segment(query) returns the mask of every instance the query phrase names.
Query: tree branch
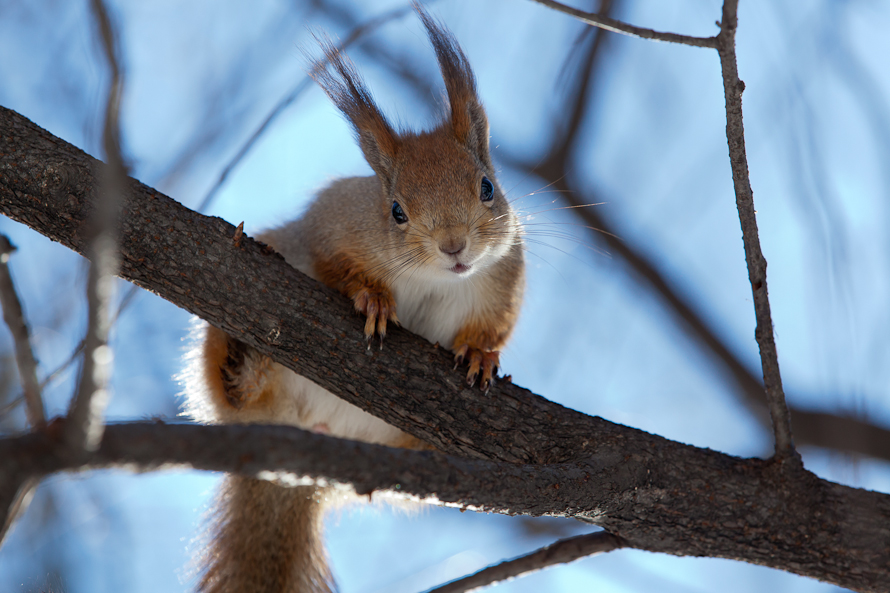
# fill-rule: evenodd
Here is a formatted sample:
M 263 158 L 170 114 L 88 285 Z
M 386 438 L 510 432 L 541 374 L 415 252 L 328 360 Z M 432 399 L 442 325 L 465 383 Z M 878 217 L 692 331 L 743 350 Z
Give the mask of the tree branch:
M 532 0 L 535 2 L 557 11 L 564 13 L 590 25 L 612 32 L 635 37 L 657 41 L 675 43 L 698 47 L 715 48 L 717 43 L 715 37 L 704 38 L 657 31 L 650 29 L 633 26 L 599 14 L 586 12 L 573 8 L 552 0 Z
M 11 531 L 14 524 L 21 515 L 27 510 L 40 482 L 39 478 L 22 478 L 15 476 L 10 476 L 7 482 L 0 487 L 0 547 L 4 542 L 6 537 Z
M 779 459 L 797 465 L 801 464 L 800 458 L 794 448 L 789 414 L 782 385 L 767 290 L 766 263 L 760 246 L 752 191 L 749 178 L 745 145 L 741 99 L 744 86 L 738 75 L 735 45 L 738 0 L 725 0 L 720 32 L 717 37 L 717 49 L 720 57 L 726 104 L 726 132 L 737 205 L 743 236 L 748 272 L 754 300 L 756 323 L 755 336 L 760 349 L 761 362 L 768 406 L 772 421 L 775 440 L 775 454 Z
M 496 583 L 527 575 L 553 565 L 569 563 L 581 558 L 607 552 L 624 547 L 621 539 L 607 532 L 601 531 L 560 540 L 532 553 L 488 567 L 471 575 L 464 577 L 427 591 L 427 593 L 466 593 Z
M 28 423 L 33 427 L 41 427 L 45 422 L 45 413 L 40 386 L 37 376 L 37 364 L 31 346 L 29 332 L 20 301 L 16 292 L 8 265 L 8 260 L 11 254 L 16 249 L 5 235 L 0 234 L 0 304 L 2 304 L 3 316 L 12 336 L 15 348 L 17 365 L 23 388 Z
M 72 449 L 95 449 L 102 437 L 104 411 L 110 396 L 108 384 L 111 372 L 112 353 L 107 343 L 110 326 L 110 307 L 115 271 L 117 267 L 117 221 L 119 214 L 119 200 L 127 173 L 121 154 L 118 122 L 122 89 L 122 75 L 116 56 L 116 46 L 113 29 L 102 0 L 92 0 L 92 8 L 100 33 L 103 47 L 111 72 L 111 79 L 108 92 L 103 133 L 103 146 L 109 165 L 103 169 L 105 177 L 92 220 L 90 255 L 91 263 L 87 280 L 88 324 L 84 340 L 84 352 L 78 389 L 70 409 L 66 440 Z
M 127 185 L 121 218 L 121 276 L 200 316 L 337 395 L 447 452 L 495 465 L 464 465 L 430 452 L 396 452 L 394 469 L 429 459 L 461 473 L 407 480 L 412 475 L 398 474 L 398 480 L 421 493 L 426 486 L 439 500 L 486 510 L 584 517 L 638 548 L 675 554 L 733 558 L 779 568 L 865 591 L 885 589 L 890 583 L 890 550 L 886 545 L 885 521 L 890 514 L 890 496 L 833 484 L 804 471 L 788 474 L 769 461 L 740 459 L 685 445 L 569 410 L 509 383 L 496 384 L 488 396 L 464 386 L 459 372 L 453 371 L 450 354 L 396 327 L 382 352 L 366 350 L 361 322 L 344 297 L 298 273 L 270 250 L 245 236 L 236 245 L 233 225 L 192 211 L 132 179 Z M 83 254 L 86 247 L 84 233 L 95 198 L 97 161 L 14 113 L 0 107 L 0 211 Z M 184 462 L 198 468 L 197 456 L 212 440 L 228 457 L 212 469 L 301 472 L 293 450 L 269 463 L 275 443 L 286 427 L 211 427 L 154 425 L 145 434 L 128 425 L 120 430 L 110 426 L 100 447 L 145 447 L 153 452 L 143 467 Z M 0 493 L 25 468 L 54 469 L 41 460 L 54 450 L 40 447 L 49 437 L 39 433 L 2 441 L 0 448 Z M 381 451 L 350 444 L 350 451 L 371 451 L 361 470 L 374 474 Z M 122 449 L 118 460 L 141 467 L 138 460 Z M 356 480 L 360 492 L 375 485 Z M 187 432 L 212 436 L 174 438 Z
M 0 234 L 0 302 L 2 306 L 4 320 L 11 332 L 15 348 L 17 365 L 23 388 L 23 399 L 25 403 L 28 423 L 33 429 L 41 429 L 45 424 L 45 410 L 37 377 L 37 363 L 32 350 L 29 332 L 20 301 L 16 292 L 8 265 L 8 260 L 12 252 L 16 249 L 5 235 Z M 36 479 L 20 480 L 12 479 L 0 493 L 0 546 L 16 520 L 27 508 L 40 482 Z
M 0 235 L 0 302 L 2 306 L 4 320 L 9 328 L 13 338 L 18 369 L 23 388 L 27 419 L 30 427 L 40 429 L 45 425 L 45 411 L 37 377 L 37 364 L 31 346 L 30 338 L 22 307 L 14 286 L 7 261 L 15 248 L 5 235 Z M 40 481 L 35 479 L 27 479 L 23 481 L 11 479 L 7 485 L 0 489 L 0 546 L 16 520 L 26 509 Z

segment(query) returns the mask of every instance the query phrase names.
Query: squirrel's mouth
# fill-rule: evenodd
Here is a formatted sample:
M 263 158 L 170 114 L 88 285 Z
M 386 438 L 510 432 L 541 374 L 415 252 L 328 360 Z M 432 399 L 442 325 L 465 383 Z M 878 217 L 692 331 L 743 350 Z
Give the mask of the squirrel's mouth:
M 471 266 L 462 264 L 463 263 L 459 263 L 449 269 L 449 270 L 457 274 L 464 274 L 470 270 Z

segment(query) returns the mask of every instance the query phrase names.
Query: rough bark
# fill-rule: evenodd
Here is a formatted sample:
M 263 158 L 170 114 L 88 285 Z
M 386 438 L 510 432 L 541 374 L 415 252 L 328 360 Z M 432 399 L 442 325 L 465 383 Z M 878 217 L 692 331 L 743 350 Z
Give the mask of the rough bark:
M 495 385 L 487 396 L 475 389 L 465 389 L 449 354 L 406 332 L 394 329 L 382 352 L 366 350 L 360 321 L 346 300 L 287 266 L 277 254 L 246 237 L 234 242 L 235 227 L 220 219 L 202 216 L 134 180 L 128 185 L 121 218 L 121 276 L 200 316 L 349 401 L 450 453 L 473 459 L 457 459 L 427 452 L 388 452 L 350 442 L 350 456 L 363 451 L 382 473 L 385 455 L 391 455 L 403 485 L 418 467 L 413 487 L 435 493 L 440 500 L 498 512 L 578 516 L 603 527 L 633 547 L 672 554 L 725 557 L 766 565 L 865 591 L 887 590 L 890 584 L 890 496 L 833 484 L 802 470 L 762 460 L 738 458 L 676 442 L 569 410 L 507 382 Z M 212 469 L 283 469 L 287 463 L 310 463 L 320 446 L 313 440 L 313 455 L 290 455 L 290 438 L 300 430 L 259 427 L 175 427 L 159 424 L 143 428 L 138 439 L 133 425 L 109 428 L 97 458 L 81 457 L 51 468 L 41 464 L 61 456 L 50 431 L 2 441 L 0 485 L 10 475 L 21 477 L 69 467 L 134 463 L 137 468 L 155 468 L 167 461 Z M 0 211 L 82 254 L 95 191 L 98 162 L 13 112 L 0 107 Z M 223 464 L 212 467 L 200 464 L 200 453 L 216 442 Z M 360 475 L 341 474 L 330 463 L 315 468 L 320 476 L 358 482 Z M 314 436 L 334 448 L 344 441 Z M 134 458 L 136 447 L 145 447 L 146 458 Z M 227 431 L 224 437 L 204 438 L 213 431 Z

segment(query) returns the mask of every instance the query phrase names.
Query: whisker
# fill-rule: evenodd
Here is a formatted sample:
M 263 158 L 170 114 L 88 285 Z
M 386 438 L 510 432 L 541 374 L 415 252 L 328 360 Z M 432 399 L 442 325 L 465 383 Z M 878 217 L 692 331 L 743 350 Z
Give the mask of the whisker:
M 526 247 L 523 247 L 523 251 L 529 255 L 533 255 L 549 266 L 567 283 L 569 283 L 565 277 L 559 269 L 557 268 L 545 258 L 542 256 L 533 252 Z
M 508 200 L 511 205 L 515 202 L 521 199 L 540 193 L 558 192 L 559 193 L 570 193 L 570 190 L 558 190 L 548 189 L 555 185 L 564 179 L 566 175 L 563 175 L 558 178 L 546 184 L 537 190 L 528 193 L 522 196 Z M 533 169 L 529 174 L 533 173 Z M 544 192 L 545 188 L 548 192 Z
M 621 240 L 619 236 L 608 231 L 579 223 L 555 222 L 542 222 L 540 223 L 527 223 L 523 224 L 523 228 L 540 225 L 542 226 L 553 225 L 560 225 L 571 226 L 585 229 L 605 235 L 616 239 Z
M 530 243 L 547 247 L 553 249 L 586 265 L 590 265 L 589 263 L 566 251 L 548 243 L 541 241 L 531 239 L 527 239 L 525 243 Z M 584 245 L 584 246 L 597 254 L 612 259 L 611 254 L 607 251 L 598 248 Z

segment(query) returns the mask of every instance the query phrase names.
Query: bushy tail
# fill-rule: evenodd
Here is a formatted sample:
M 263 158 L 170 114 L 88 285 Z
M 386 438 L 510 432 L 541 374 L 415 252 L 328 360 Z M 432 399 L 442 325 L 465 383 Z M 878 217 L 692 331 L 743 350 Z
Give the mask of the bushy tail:
M 213 521 L 202 561 L 204 573 L 198 588 L 201 593 L 331 593 L 334 587 L 328 567 L 322 539 L 323 509 L 321 491 L 313 486 L 285 488 L 266 481 L 229 475 L 225 479 L 218 495 Z

